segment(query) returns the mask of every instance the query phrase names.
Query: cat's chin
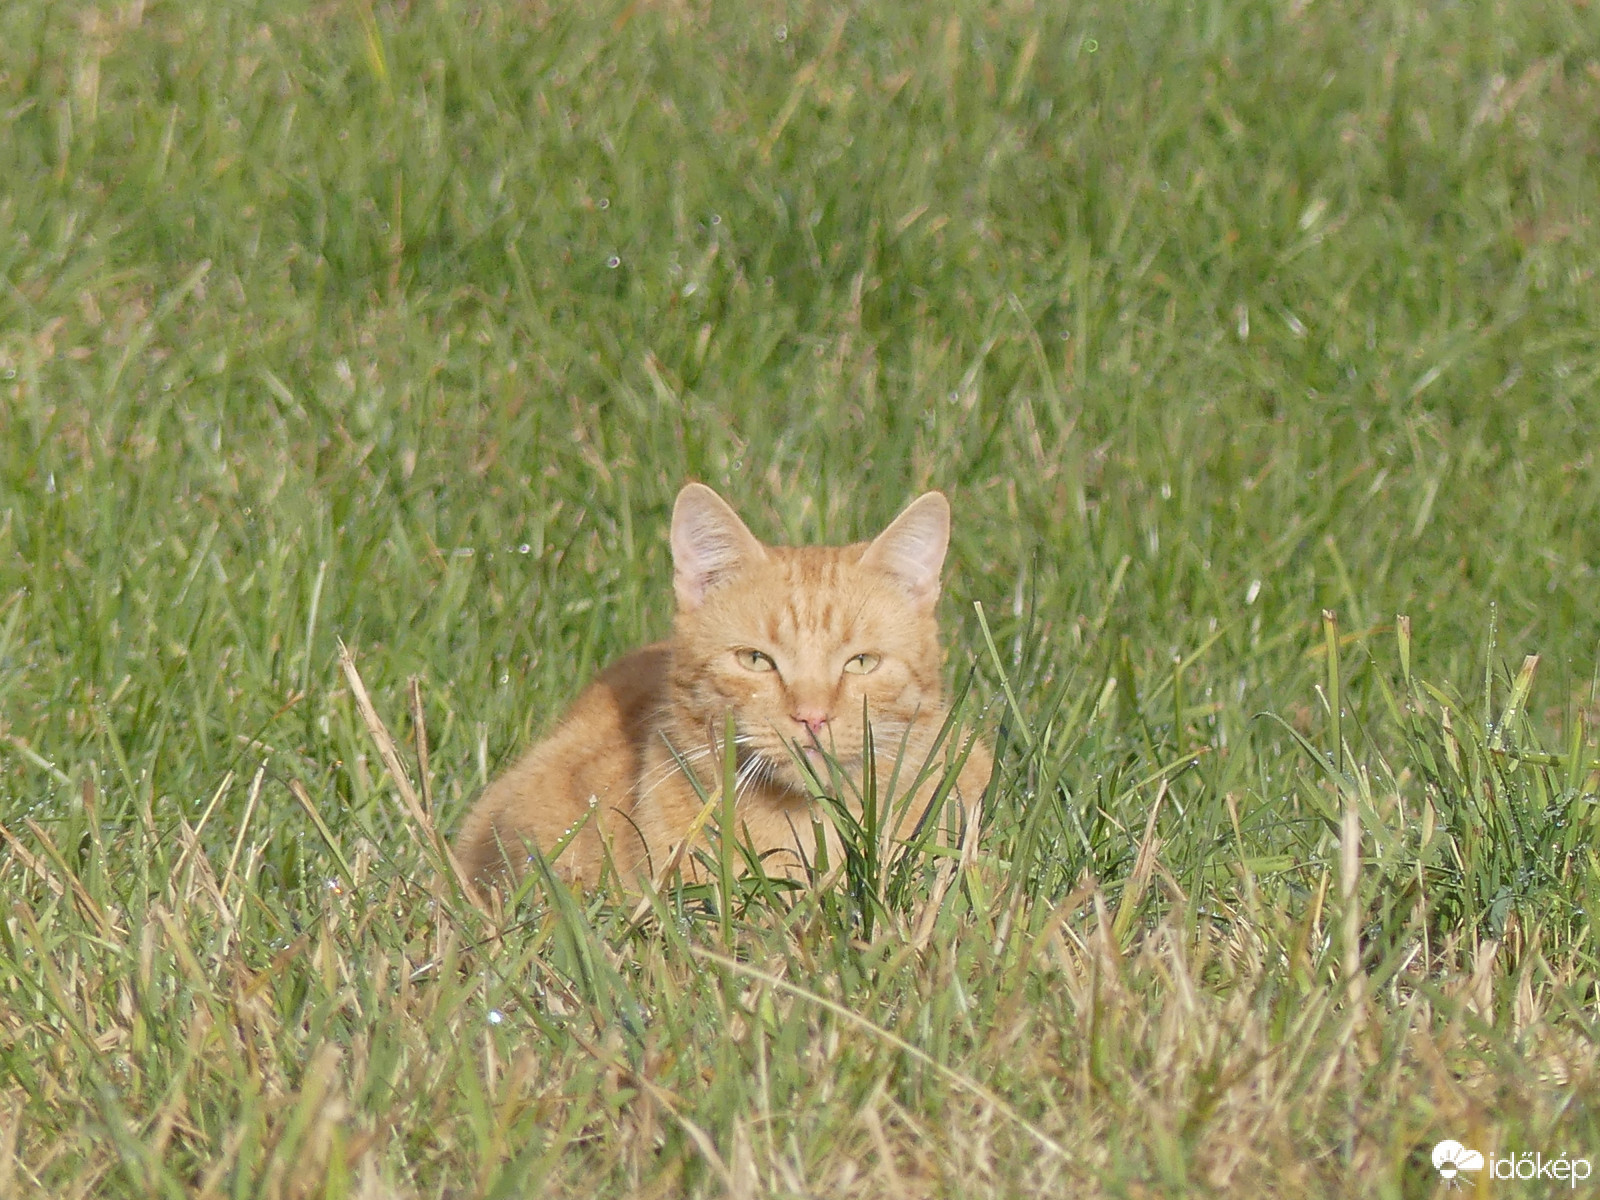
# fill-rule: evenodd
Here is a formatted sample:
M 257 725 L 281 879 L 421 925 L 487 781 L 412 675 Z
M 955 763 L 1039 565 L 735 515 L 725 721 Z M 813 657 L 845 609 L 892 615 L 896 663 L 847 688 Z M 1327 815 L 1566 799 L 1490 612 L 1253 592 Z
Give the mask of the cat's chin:
M 859 781 L 860 759 L 829 755 L 814 747 L 795 747 L 793 753 L 776 762 L 771 777 L 773 782 L 791 791 L 810 796 L 820 790 L 832 790 L 837 779 L 848 789 L 851 781 Z

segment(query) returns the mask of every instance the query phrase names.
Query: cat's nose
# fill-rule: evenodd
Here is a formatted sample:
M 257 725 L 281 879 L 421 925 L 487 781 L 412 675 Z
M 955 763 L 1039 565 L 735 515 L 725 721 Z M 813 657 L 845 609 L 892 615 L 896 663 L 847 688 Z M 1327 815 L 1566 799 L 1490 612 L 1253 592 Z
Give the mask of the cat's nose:
M 824 729 L 828 723 L 829 717 L 825 710 L 818 708 L 803 708 L 793 713 L 793 719 L 802 725 L 812 737 L 820 739 Z

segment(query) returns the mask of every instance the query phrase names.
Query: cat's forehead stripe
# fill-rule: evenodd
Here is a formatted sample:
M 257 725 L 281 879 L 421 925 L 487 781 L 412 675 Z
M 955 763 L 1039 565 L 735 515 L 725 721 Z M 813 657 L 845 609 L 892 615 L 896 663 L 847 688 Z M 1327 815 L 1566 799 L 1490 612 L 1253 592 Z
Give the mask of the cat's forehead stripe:
M 847 640 L 855 635 L 856 621 L 851 609 L 859 610 L 859 605 L 845 602 L 858 589 L 850 587 L 849 564 L 840 562 L 837 556 L 795 554 L 785 565 L 781 578 L 782 600 L 776 612 L 769 613 L 765 624 L 767 636 L 774 641 L 793 639 L 808 641 L 819 637 Z

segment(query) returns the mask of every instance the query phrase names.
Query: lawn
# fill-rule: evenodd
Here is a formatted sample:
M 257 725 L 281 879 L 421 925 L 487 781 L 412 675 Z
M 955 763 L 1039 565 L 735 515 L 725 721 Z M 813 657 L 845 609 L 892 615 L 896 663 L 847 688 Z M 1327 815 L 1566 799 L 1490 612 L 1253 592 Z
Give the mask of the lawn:
M 1486 1155 L 1475 1195 L 1544 1194 L 1498 1175 L 1508 1156 L 1600 1160 L 1596 907 L 1600 907 L 1600 473 L 1600 26 L 1590 3 L 895 3 L 465 0 L 8 0 L 0 25 L 0 1196 L 411 1197 L 1418 1197 L 1448 1194 L 1429 1152 L 1448 1137 Z M 670 628 L 669 506 L 686 479 L 714 485 L 771 541 L 843 541 L 871 535 L 922 489 L 944 489 L 955 514 L 943 609 L 950 677 L 1001 749 L 980 829 L 960 857 L 927 847 L 890 866 L 853 860 L 830 887 L 783 893 L 748 880 L 670 889 L 641 908 L 615 887 L 578 895 L 537 880 L 509 905 L 480 912 L 440 869 L 438 849 L 489 777 L 552 722 L 598 666 Z

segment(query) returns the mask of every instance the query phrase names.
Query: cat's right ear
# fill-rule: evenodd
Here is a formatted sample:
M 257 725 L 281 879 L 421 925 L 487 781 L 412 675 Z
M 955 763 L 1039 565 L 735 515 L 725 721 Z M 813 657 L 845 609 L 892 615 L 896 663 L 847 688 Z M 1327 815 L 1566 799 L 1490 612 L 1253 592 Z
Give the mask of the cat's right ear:
M 941 492 L 933 491 L 924 494 L 910 504 L 867 548 L 862 557 L 862 563 L 883 571 L 898 580 L 918 603 L 931 608 L 940 594 L 940 575 L 948 547 L 950 524 L 950 505 Z
M 686 610 L 697 608 L 711 589 L 750 563 L 766 559 L 765 550 L 731 507 L 712 489 L 700 483 L 689 483 L 678 493 L 673 512 L 670 539 L 675 571 L 674 586 L 680 608 Z

